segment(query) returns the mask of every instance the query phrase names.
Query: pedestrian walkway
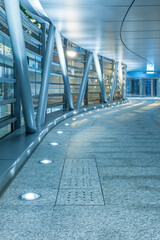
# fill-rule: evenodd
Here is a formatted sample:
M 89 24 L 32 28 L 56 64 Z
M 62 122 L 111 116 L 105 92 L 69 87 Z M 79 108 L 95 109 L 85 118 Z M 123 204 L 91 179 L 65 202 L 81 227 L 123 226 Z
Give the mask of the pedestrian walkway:
M 125 240 L 160 240 L 160 105 L 158 100 L 135 100 L 131 103 L 120 105 L 110 108 L 100 109 L 88 112 L 66 120 L 57 125 L 44 139 L 35 151 L 5 192 L 0 198 L 0 239 L 5 240 Z M 40 194 L 41 198 L 34 201 L 24 201 L 19 198 L 20 194 L 27 192 L 35 192 Z M 52 164 L 41 164 L 39 160 L 52 160 Z

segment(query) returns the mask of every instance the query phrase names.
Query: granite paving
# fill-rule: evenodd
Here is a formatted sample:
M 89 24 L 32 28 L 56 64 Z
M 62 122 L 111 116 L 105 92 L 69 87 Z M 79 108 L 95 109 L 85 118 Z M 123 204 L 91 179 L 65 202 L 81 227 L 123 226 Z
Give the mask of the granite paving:
M 160 104 L 158 100 L 145 100 L 136 99 L 129 103 L 99 110 L 95 110 L 78 115 L 74 118 L 67 119 L 59 124 L 50 131 L 25 164 L 0 198 L 0 240 L 160 240 L 160 119 Z M 25 201 L 20 199 L 20 195 L 27 192 L 33 192 L 38 193 L 42 196 L 34 201 Z M 52 163 L 47 165 L 40 164 L 40 160 L 52 160 Z M 58 143 L 58 145 L 52 145 L 49 143 Z M 64 132 L 59 134 L 58 131 Z

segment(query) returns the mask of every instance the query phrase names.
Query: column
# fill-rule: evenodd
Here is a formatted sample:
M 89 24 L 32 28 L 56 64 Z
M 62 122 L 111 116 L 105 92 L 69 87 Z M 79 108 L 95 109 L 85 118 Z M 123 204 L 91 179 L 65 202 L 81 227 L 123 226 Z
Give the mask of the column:
M 38 108 L 37 113 L 37 125 L 38 127 L 44 124 L 45 120 L 46 110 L 47 106 L 47 102 L 49 83 L 50 77 L 51 65 L 53 53 L 54 44 L 55 34 L 55 28 L 51 22 L 50 24 L 48 38 L 47 45 L 44 62 L 43 67 L 44 65 L 43 72 L 42 81 L 41 86 L 39 98 Z
M 92 55 L 94 56 L 94 61 L 97 74 L 99 83 L 100 84 L 102 99 L 102 101 L 106 103 L 107 101 L 107 100 L 104 84 L 102 70 L 100 64 L 99 59 L 97 54 Z
M 56 42 L 57 48 L 60 64 L 63 77 L 64 85 L 65 83 L 65 88 L 67 96 L 69 107 L 70 110 L 74 109 L 72 97 L 70 87 L 68 76 L 67 66 L 65 57 L 63 45 L 60 33 L 59 33 L 57 29 L 56 32 Z
M 93 55 L 90 51 L 88 54 L 87 61 L 85 65 L 85 67 L 83 77 L 81 84 L 80 90 L 77 103 L 77 109 L 81 108 L 82 107 L 82 103 L 83 101 L 86 88 L 88 80 L 89 70 L 90 72 L 90 66 L 92 61 L 92 57 Z
M 16 79 L 18 83 L 20 91 L 21 103 L 22 103 L 24 119 L 25 122 L 26 132 L 31 133 L 36 131 L 36 126 L 34 116 L 34 112 L 32 98 L 30 85 L 29 78 L 28 67 L 26 55 L 25 45 L 23 31 L 20 13 L 19 5 L 19 1 L 17 0 L 4 0 L 4 3 L 7 16 L 8 24 L 13 53 L 14 61 L 16 69 L 16 75 L 17 73 Z
M 113 100 L 114 93 L 117 79 L 117 74 L 119 62 L 116 62 L 114 72 L 112 83 L 110 92 L 109 101 L 110 102 L 114 101 Z
M 160 97 L 160 79 L 157 79 L 157 97 Z
M 153 79 L 149 80 L 151 81 L 151 97 L 155 96 L 154 95 L 154 86 Z

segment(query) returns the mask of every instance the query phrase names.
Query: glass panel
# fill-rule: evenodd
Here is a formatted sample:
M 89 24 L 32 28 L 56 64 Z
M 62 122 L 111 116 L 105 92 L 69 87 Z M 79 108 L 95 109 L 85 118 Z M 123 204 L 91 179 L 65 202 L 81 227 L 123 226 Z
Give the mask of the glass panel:
M 11 124 L 6 126 L 5 127 L 0 129 L 0 138 L 4 137 L 6 135 L 11 132 Z
M 0 101 L 3 101 L 4 99 L 4 83 L 2 82 L 0 82 Z
M 4 97 L 5 101 L 6 99 L 10 99 L 14 98 L 14 83 L 4 83 Z
M 97 73 L 95 69 L 95 66 L 92 60 L 92 64 L 90 70 L 88 82 L 88 104 L 97 104 L 101 102 L 101 92 L 99 83 Z
M 0 36 L 0 54 L 3 54 L 4 51 L 3 38 L 4 37 Z
M 0 106 L 0 119 L 5 117 L 11 115 L 11 104 L 6 104 L 8 105 L 4 105 Z
M 9 47 L 5 45 L 4 48 L 4 54 L 9 57 L 12 57 L 12 51 L 11 47 Z

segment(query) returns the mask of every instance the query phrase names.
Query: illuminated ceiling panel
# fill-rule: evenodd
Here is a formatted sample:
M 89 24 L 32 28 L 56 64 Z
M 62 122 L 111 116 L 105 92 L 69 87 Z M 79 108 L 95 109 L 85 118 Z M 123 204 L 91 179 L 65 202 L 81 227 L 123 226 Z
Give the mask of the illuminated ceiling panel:
M 64 36 L 78 45 L 93 52 L 97 52 L 106 57 L 118 60 L 127 64 L 129 71 L 138 70 L 146 70 L 147 62 L 134 55 L 123 46 L 120 40 L 119 33 L 122 20 L 132 0 L 68 0 L 40 0 L 37 5 L 38 0 L 30 0 L 30 2 L 36 11 L 40 12 L 41 6 L 43 10 L 40 14 L 45 14 L 59 30 Z M 122 33 L 124 41 L 129 48 L 150 61 L 153 62 L 155 70 L 160 70 L 160 0 L 136 0 L 129 13 L 124 24 Z

